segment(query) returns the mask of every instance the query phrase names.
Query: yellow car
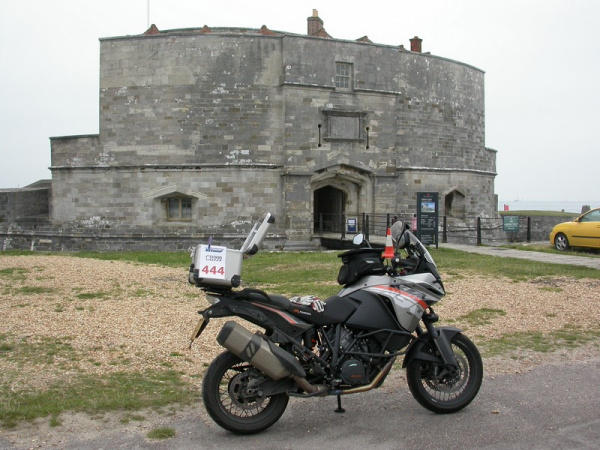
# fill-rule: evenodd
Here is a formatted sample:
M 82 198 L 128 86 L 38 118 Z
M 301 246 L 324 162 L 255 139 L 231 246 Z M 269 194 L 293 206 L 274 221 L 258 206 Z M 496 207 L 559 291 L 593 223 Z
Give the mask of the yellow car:
M 557 249 L 561 251 L 565 251 L 572 247 L 577 247 L 600 248 L 600 208 L 595 208 L 578 217 L 572 221 L 558 224 L 554 226 L 550 234 L 550 242 Z

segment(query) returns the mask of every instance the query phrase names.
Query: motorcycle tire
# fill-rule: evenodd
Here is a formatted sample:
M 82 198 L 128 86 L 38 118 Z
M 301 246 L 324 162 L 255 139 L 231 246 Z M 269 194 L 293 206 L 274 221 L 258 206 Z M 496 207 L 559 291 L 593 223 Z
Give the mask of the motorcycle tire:
M 457 373 L 451 376 L 439 377 L 435 375 L 443 368 L 440 364 L 419 360 L 414 360 L 407 366 L 407 382 L 413 397 L 425 408 L 436 413 L 442 414 L 453 413 L 467 406 L 477 395 L 483 379 L 483 364 L 479 351 L 473 342 L 460 332 L 451 338 L 451 346 L 458 365 Z M 432 344 L 428 344 L 429 348 L 425 349 L 433 355 L 437 352 Z
M 208 368 L 203 381 L 202 394 L 205 408 L 212 419 L 223 428 L 237 434 L 250 434 L 259 432 L 271 426 L 281 417 L 287 406 L 289 399 L 288 395 L 284 393 L 262 398 L 258 393 L 253 393 L 246 390 L 249 380 L 256 376 L 265 377 L 267 376 L 229 351 L 225 351 L 215 358 Z

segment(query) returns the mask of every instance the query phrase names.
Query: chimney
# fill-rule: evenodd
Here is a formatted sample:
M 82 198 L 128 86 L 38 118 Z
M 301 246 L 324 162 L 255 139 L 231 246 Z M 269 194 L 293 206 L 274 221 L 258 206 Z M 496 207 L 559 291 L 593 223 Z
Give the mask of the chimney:
M 420 53 L 422 52 L 422 45 L 421 47 L 422 40 L 416 36 L 411 39 L 410 38 L 411 48 L 411 52 L 415 52 Z
M 152 24 L 144 33 L 144 35 L 157 35 L 161 33 L 155 24 Z
M 318 10 L 314 9 L 313 8 L 313 12 L 312 16 L 307 18 L 308 24 L 308 29 L 307 34 L 310 36 L 317 35 L 323 28 L 324 23 L 318 16 Z

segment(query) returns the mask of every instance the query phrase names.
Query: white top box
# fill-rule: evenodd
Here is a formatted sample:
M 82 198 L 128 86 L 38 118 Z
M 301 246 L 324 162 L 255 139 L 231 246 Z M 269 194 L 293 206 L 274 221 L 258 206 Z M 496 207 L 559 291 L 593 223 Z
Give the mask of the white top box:
M 243 255 L 251 256 L 257 252 L 270 227 L 276 221 L 272 213 L 266 213 L 252 228 L 240 250 L 235 250 L 220 246 L 200 244 L 194 250 L 192 254 L 192 265 L 190 269 L 189 282 L 198 286 L 218 286 L 226 288 L 237 287 L 241 284 L 241 271 Z

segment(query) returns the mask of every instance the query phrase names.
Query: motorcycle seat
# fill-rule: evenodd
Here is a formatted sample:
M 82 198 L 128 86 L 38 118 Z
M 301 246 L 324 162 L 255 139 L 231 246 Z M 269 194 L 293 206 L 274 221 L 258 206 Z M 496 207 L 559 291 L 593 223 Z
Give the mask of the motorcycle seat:
M 282 295 L 276 294 L 268 294 L 262 290 L 247 288 L 238 293 L 241 297 L 249 301 L 253 301 L 274 306 L 280 308 L 284 310 L 288 310 L 291 304 L 290 300 L 286 297 Z
M 273 306 L 289 312 L 299 317 L 308 322 L 318 325 L 326 325 L 344 322 L 355 310 L 357 306 L 354 301 L 334 295 L 325 300 L 325 310 L 322 312 L 317 312 L 310 307 L 293 303 L 285 296 L 277 294 L 269 294 L 261 290 L 256 289 L 246 288 L 238 293 L 239 296 L 246 300 Z
M 325 308 L 323 312 L 318 312 L 314 310 L 309 306 L 301 305 L 289 302 L 291 305 L 288 311 L 308 322 L 318 325 L 327 325 L 340 323 L 345 321 L 355 311 L 356 305 L 353 301 L 334 295 L 325 300 Z

